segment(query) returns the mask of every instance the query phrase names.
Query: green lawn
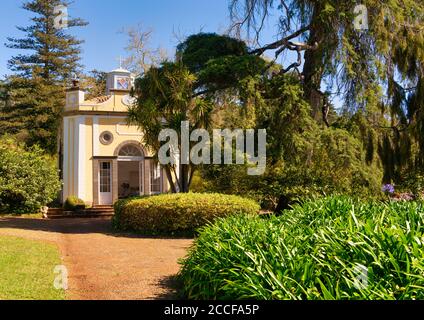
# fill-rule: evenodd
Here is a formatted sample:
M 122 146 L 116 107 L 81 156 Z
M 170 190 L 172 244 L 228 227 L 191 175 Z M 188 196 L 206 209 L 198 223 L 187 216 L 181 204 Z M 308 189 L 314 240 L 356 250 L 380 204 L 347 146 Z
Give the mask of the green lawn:
M 58 249 L 54 245 L 11 237 L 4 237 L 0 236 L 0 300 L 63 300 L 65 296 L 64 290 L 56 290 L 53 285 L 55 277 L 54 268 L 57 265 L 61 265 L 61 261 Z
M 19 215 L 15 214 L 0 214 L 0 218 L 15 218 L 32 219 L 43 219 L 43 217 L 41 213 L 36 213 L 34 214 L 23 214 Z

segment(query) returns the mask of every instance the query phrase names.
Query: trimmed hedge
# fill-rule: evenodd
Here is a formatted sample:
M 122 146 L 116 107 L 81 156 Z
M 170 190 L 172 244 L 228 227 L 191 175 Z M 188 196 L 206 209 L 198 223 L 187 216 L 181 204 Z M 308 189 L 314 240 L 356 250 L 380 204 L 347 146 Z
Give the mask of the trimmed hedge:
M 197 229 L 213 221 L 218 218 L 226 217 L 232 215 L 254 215 L 259 213 L 260 207 L 255 201 L 236 196 L 217 194 L 203 194 L 189 193 L 187 194 L 171 194 L 161 195 L 144 198 L 121 200 L 115 204 L 115 215 L 113 219 L 113 225 L 116 229 L 124 231 L 133 231 L 148 235 L 191 235 L 195 234 Z
M 293 211 L 286 211 L 282 216 L 265 219 L 257 217 L 233 217 L 218 220 L 215 224 L 204 228 L 183 264 L 180 276 L 185 298 L 207 300 L 223 299 L 296 300 L 388 300 L 424 300 L 424 202 L 385 203 L 375 202 L 362 202 L 343 197 L 318 200 L 295 206 Z
M 75 196 L 71 196 L 67 198 L 64 204 L 64 210 L 67 211 L 79 211 L 84 210 L 86 209 L 86 205 L 84 201 Z

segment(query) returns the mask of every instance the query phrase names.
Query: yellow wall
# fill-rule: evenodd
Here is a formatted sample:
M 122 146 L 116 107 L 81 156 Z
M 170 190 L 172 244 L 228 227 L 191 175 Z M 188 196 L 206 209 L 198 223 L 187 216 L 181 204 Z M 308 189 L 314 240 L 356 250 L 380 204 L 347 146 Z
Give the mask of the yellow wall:
M 126 125 L 126 118 L 112 115 L 108 116 L 88 115 L 84 115 L 65 117 L 67 125 L 65 127 L 67 137 L 64 158 L 68 160 L 64 164 L 64 195 L 64 199 L 70 196 L 77 196 L 82 199 L 88 204 L 92 205 L 94 200 L 93 187 L 93 157 L 115 157 L 120 145 L 132 142 L 142 142 L 142 137 L 137 127 L 130 127 Z M 106 131 L 113 133 L 113 142 L 109 145 L 105 145 L 100 142 L 100 135 Z M 150 157 L 154 155 L 145 148 L 145 157 Z
M 129 127 L 126 123 L 126 119 L 122 117 L 121 118 L 112 116 L 110 117 L 99 117 L 99 135 L 103 132 L 107 131 L 112 133 L 114 138 L 113 143 L 109 145 L 104 145 L 99 142 L 99 151 L 102 156 L 114 156 L 114 154 L 117 149 L 122 143 L 130 141 L 142 142 L 142 136 L 136 126 L 131 126 Z M 146 158 L 154 155 L 146 148 L 144 148 Z
M 88 112 L 128 112 L 128 106 L 123 103 L 124 97 L 129 95 L 129 92 L 119 91 L 112 91 L 108 100 L 102 103 L 96 103 L 96 101 L 79 101 L 72 103 L 71 99 L 67 97 L 67 103 L 65 108 L 65 112 L 77 111 Z M 68 97 L 73 95 L 77 95 L 79 99 L 83 99 L 84 94 L 80 91 L 71 92 L 68 92 Z M 81 96 L 77 94 L 79 92 Z
M 65 109 L 64 145 L 64 191 L 63 198 L 65 199 L 70 196 L 78 196 L 86 202 L 91 205 L 94 199 L 93 188 L 93 157 L 114 157 L 117 149 L 122 143 L 133 141 L 138 142 L 142 142 L 142 136 L 137 127 L 133 126 L 130 127 L 126 125 L 126 115 L 128 108 L 122 101 L 127 92 L 112 91 L 110 99 L 100 104 L 96 104 L 92 101 L 84 101 L 84 95 L 80 91 L 78 96 L 80 100 L 75 103 L 75 96 L 71 100 L 70 96 L 76 92 L 68 92 L 67 105 Z M 113 142 L 109 145 L 103 145 L 100 141 L 100 135 L 106 131 L 113 133 Z M 153 157 L 152 153 L 144 147 L 145 157 Z M 165 176 L 164 183 L 165 191 L 169 187 Z M 145 171 L 145 182 L 150 182 Z

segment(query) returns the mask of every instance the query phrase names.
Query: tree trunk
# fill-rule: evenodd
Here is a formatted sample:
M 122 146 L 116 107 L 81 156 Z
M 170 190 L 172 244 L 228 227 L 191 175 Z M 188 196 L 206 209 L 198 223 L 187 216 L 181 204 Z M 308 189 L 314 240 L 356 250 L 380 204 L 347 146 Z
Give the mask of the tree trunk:
M 323 53 L 324 49 L 323 47 L 325 36 L 325 31 L 319 19 L 322 9 L 322 4 L 319 3 L 314 6 L 314 11 L 311 22 L 310 33 L 308 43 L 311 47 L 318 43 L 318 48 L 305 51 L 304 60 L 303 77 L 304 75 L 304 91 L 305 99 L 310 103 L 313 118 L 318 121 L 322 121 L 323 96 L 320 91 L 323 74 Z
M 170 167 L 169 166 L 165 166 L 165 170 L 169 184 L 170 184 L 172 194 L 173 193 L 177 193 L 177 190 L 175 184 Z
M 190 165 L 185 164 L 181 164 L 180 167 L 180 182 L 181 188 L 180 192 L 183 193 L 187 193 L 189 192 L 190 178 Z

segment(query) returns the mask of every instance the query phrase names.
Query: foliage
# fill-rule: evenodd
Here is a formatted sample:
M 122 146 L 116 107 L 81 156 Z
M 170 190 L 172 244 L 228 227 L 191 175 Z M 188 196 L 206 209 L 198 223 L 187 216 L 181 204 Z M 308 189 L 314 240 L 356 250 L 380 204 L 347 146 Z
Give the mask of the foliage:
M 197 78 L 195 89 L 204 91 L 209 97 L 219 90 L 231 89 L 238 88 L 243 81 L 261 74 L 265 72 L 268 68 L 266 62 L 262 57 L 250 55 L 247 45 L 244 41 L 224 35 L 220 35 L 213 33 L 198 33 L 190 36 L 183 42 L 178 45 L 176 55 L 178 60 L 188 68 Z
M 0 300 L 65 300 L 65 290 L 56 290 L 53 285 L 56 276 L 53 272 L 55 266 L 62 264 L 60 254 L 58 249 L 55 245 L 11 237 L 0 237 L 0 268 L 2 276 L 0 278 Z
M 370 139 L 371 132 L 364 117 L 339 114 L 335 112 L 329 113 L 328 118 L 333 123 L 328 129 L 315 120 L 311 104 L 305 98 L 304 89 L 296 73 L 280 73 L 279 66 L 251 53 L 242 41 L 225 36 L 201 33 L 190 37 L 178 47 L 177 55 L 197 77 L 196 85 L 214 104 L 212 123 L 216 128 L 247 129 L 267 129 L 267 155 L 268 159 L 267 172 L 263 177 L 251 177 L 246 175 L 246 166 L 201 166 L 201 175 L 204 180 L 202 186 L 197 182 L 197 188 L 235 194 L 248 195 L 260 201 L 263 207 L 273 208 L 282 194 L 291 198 L 306 198 L 311 196 L 332 193 L 346 193 L 364 196 L 380 194 L 383 175 L 382 162 L 377 155 L 377 148 L 371 148 L 379 142 L 377 138 Z M 203 46 L 210 49 L 205 54 Z
M 121 224 L 122 219 L 121 215 L 125 206 L 129 203 L 133 201 L 138 200 L 145 198 L 145 196 L 140 196 L 142 197 L 130 197 L 125 199 L 121 199 L 115 202 L 114 205 L 114 215 L 112 218 L 112 225 L 114 229 L 118 230 L 122 230 L 124 229 L 122 225 Z
M 418 199 L 423 199 L 424 195 L 424 173 L 421 171 L 413 171 L 406 174 L 402 185 L 400 185 L 398 189 L 402 191 L 409 192 L 411 192 L 414 197 Z
M 215 59 L 221 58 L 225 56 L 245 56 L 248 52 L 248 48 L 244 42 L 224 35 L 219 35 L 212 33 L 198 33 L 190 36 L 183 42 L 177 46 L 177 57 L 184 65 L 188 67 L 191 72 L 196 73 L 204 69 L 209 62 Z
M 2 80 L 0 80 L 0 113 L 3 107 L 4 108 L 6 105 L 8 99 L 8 95 L 6 86 L 4 81 Z
M 138 125 L 143 133 L 143 142 L 157 154 L 162 145 L 158 138 L 163 129 L 172 129 L 179 133 L 179 149 L 181 149 L 181 129 L 182 121 L 190 121 L 190 130 L 204 128 L 208 128 L 210 121 L 210 117 L 212 106 L 210 102 L 193 96 L 196 77 L 183 64 L 164 62 L 160 68 L 151 68 L 145 76 L 136 80 L 135 87 L 135 92 L 138 102 L 129 111 L 129 120 L 133 125 Z M 177 173 L 177 166 L 174 164 L 170 164 L 165 167 L 171 188 L 175 193 L 177 189 L 183 192 L 188 192 L 191 178 L 194 173 L 194 166 L 185 164 L 180 165 L 181 170 L 179 176 Z M 177 186 L 174 185 L 177 180 Z
M 172 129 L 180 133 L 182 121 L 190 121 L 190 131 L 197 129 L 211 129 L 214 122 L 213 117 L 216 110 L 222 107 L 222 90 L 232 90 L 241 85 L 248 85 L 250 79 L 261 73 L 265 68 L 265 62 L 262 58 L 246 55 L 247 47 L 244 42 L 225 36 L 201 33 L 190 37 L 178 46 L 176 62 L 163 62 L 160 67 L 153 67 L 142 77 L 136 80 L 134 93 L 138 101 L 137 105 L 130 109 L 129 119 L 131 123 L 140 127 L 144 134 L 144 142 L 157 153 L 164 143 L 158 141 L 159 133 L 164 129 Z M 197 166 L 181 164 L 181 174 L 177 177 L 175 164 L 166 166 L 168 179 L 174 192 L 178 189 L 183 192 L 189 191 L 190 185 Z M 179 136 L 179 146 L 181 150 L 181 136 Z M 173 181 L 178 181 L 175 187 Z
M 390 299 L 407 300 L 424 298 L 424 266 L 422 257 L 424 253 L 424 204 L 415 202 L 391 203 L 361 202 L 344 197 L 334 197 L 309 202 L 294 207 L 294 211 L 286 211 L 283 216 L 268 218 L 239 216 L 218 220 L 215 224 L 201 229 L 200 234 L 184 263 L 180 275 L 185 296 L 190 299 L 307 299 L 311 300 L 332 299 Z
M 267 128 L 267 153 L 268 161 L 266 174 L 261 177 L 248 177 L 244 166 L 202 166 L 201 174 L 207 185 L 212 191 L 248 195 L 260 201 L 262 206 L 273 210 L 279 198 L 283 195 L 292 199 L 303 199 L 318 195 L 337 193 L 344 193 L 364 196 L 377 195 L 381 192 L 381 184 L 383 174 L 380 162 L 376 158 L 369 162 L 370 154 L 355 126 L 355 119 L 346 119 L 336 115 L 337 125 L 330 128 L 321 128 L 310 115 L 310 107 L 303 98 L 302 90 L 294 75 L 284 75 L 263 79 L 252 79 L 244 86 L 245 108 L 228 106 L 221 114 L 221 127 L 238 128 L 247 123 L 254 128 Z
M 118 227 L 122 230 L 129 230 L 148 235 L 155 234 L 164 234 L 171 235 L 178 234 L 191 235 L 195 233 L 197 229 L 213 221 L 218 218 L 233 215 L 254 215 L 259 213 L 259 207 L 256 202 L 236 196 L 232 196 L 219 194 L 200 194 L 189 193 L 185 194 L 178 194 L 160 195 L 142 199 L 122 200 L 115 205 L 114 227 Z
M 86 205 L 84 201 L 75 196 L 71 196 L 67 198 L 63 206 L 65 211 L 79 211 L 84 210 L 86 209 Z
M 88 100 L 99 97 L 105 95 L 106 91 L 106 87 L 107 73 L 102 71 L 93 70 L 88 73 L 90 74 L 85 75 L 80 79 L 81 87 L 85 89 L 86 95 L 86 100 Z
M 58 172 L 54 160 L 44 155 L 42 151 L 36 146 L 27 149 L 20 145 L 16 145 L 16 142 L 10 139 L 4 139 L 0 141 L 0 212 L 9 213 L 33 213 L 38 211 L 43 206 L 45 206 L 54 200 L 57 196 L 61 186 L 59 179 Z
M 10 102 L 4 109 L 0 109 L 0 132 L 17 135 L 28 144 L 33 145 L 37 144 L 44 149 L 53 154 L 57 151 L 57 138 L 60 126 L 61 113 L 65 103 L 65 89 L 67 80 L 71 78 L 72 74 L 77 72 L 80 67 L 78 62 L 80 50 L 79 45 L 83 43 L 61 29 L 54 28 L 54 22 L 57 16 L 54 12 L 54 8 L 59 5 L 66 5 L 67 1 L 59 0 L 30 0 L 23 3 L 23 8 L 35 15 L 32 19 L 33 24 L 27 27 L 18 27 L 19 31 L 25 33 L 25 38 L 8 38 L 7 48 L 22 50 L 27 54 L 19 54 L 9 59 L 9 67 L 15 74 L 7 78 L 7 86 Z M 67 27 L 71 28 L 86 25 L 85 21 L 69 18 Z
M 415 171 L 423 166 L 424 143 L 423 122 L 424 80 L 423 82 L 424 31 L 422 27 L 424 12 L 424 1 L 387 1 L 365 0 L 360 2 L 367 10 L 361 12 L 367 16 L 362 22 L 368 22 L 367 28 L 357 28 L 358 14 L 355 9 L 359 2 L 330 0 L 320 1 L 286 0 L 282 1 L 256 0 L 230 0 L 231 15 L 238 35 L 244 30 L 248 31 L 248 35 L 254 35 L 255 44 L 261 42 L 265 25 L 271 22 L 276 26 L 277 41 L 252 49 L 249 54 L 259 55 L 269 52 L 276 53 L 277 57 L 291 52 L 298 54 L 298 61 L 284 60 L 284 64 L 278 68 L 284 73 L 294 69 L 299 76 L 299 83 L 303 86 L 304 97 L 311 107 L 311 114 L 317 122 L 333 126 L 327 115 L 331 108 L 330 101 L 335 99 L 342 100 L 344 109 L 354 117 L 360 115 L 362 141 L 377 152 L 384 169 L 383 183 L 403 183 L 404 171 Z M 274 16 L 278 21 L 277 25 L 270 21 Z
M 216 91 L 236 87 L 246 79 L 253 75 L 261 74 L 266 68 L 266 63 L 262 58 L 254 56 L 247 55 L 242 57 L 234 56 L 224 56 L 209 61 L 204 68 L 198 74 L 198 86 L 206 88 L 211 91 Z

